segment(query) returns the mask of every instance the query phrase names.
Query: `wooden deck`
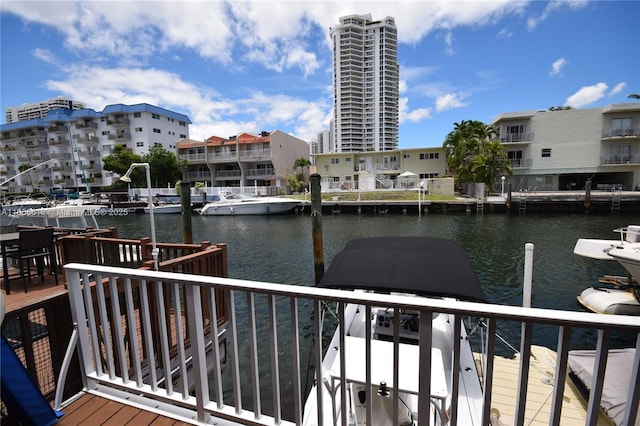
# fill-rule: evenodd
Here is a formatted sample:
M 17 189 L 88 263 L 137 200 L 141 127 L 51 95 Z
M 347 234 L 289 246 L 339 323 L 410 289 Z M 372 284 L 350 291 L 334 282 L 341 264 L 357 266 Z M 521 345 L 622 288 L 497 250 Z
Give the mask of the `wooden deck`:
M 90 426 L 99 425 L 112 426 L 134 425 L 175 426 L 193 424 L 197 423 L 187 423 L 180 421 L 149 411 L 144 410 L 117 402 L 103 397 L 87 393 L 61 410 L 64 414 L 56 425 L 65 426 Z
M 42 302 L 47 300 L 67 293 L 65 278 L 62 274 L 58 275 L 59 285 L 55 284 L 54 276 L 49 274 L 45 275 L 45 279 L 42 283 L 39 277 L 32 276 L 32 281 L 28 286 L 28 293 L 24 292 L 22 281 L 19 276 L 12 276 L 10 271 L 11 285 L 11 292 L 8 296 L 5 291 L 4 281 L 0 273 L 0 285 L 5 301 L 6 314 L 27 307 L 37 302 Z
M 525 417 L 525 425 L 548 425 L 551 409 L 553 385 L 553 378 L 555 373 L 556 353 L 549 349 L 541 346 L 532 346 Z M 513 425 L 514 423 L 520 360 L 518 356 L 512 359 L 496 356 L 494 360 L 494 370 L 491 407 L 493 412 L 499 415 L 499 419 L 503 425 Z M 571 380 L 567 379 L 564 392 L 562 416 L 560 425 L 574 425 L 585 424 L 586 416 L 586 402 Z M 597 426 L 608 426 L 612 424 L 601 411 Z M 477 353 L 476 360 L 480 360 Z

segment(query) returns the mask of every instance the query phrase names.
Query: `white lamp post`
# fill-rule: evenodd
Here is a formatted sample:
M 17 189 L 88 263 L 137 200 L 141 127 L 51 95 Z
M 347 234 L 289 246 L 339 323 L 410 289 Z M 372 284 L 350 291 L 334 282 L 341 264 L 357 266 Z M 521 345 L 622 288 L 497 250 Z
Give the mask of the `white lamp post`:
M 505 195 L 504 191 L 505 183 L 505 176 L 501 176 L 501 195 L 503 196 Z
M 154 264 L 154 270 L 158 271 L 158 259 L 159 251 L 156 244 L 156 242 L 154 212 L 154 207 L 152 197 L 152 190 L 150 172 L 149 163 L 132 163 L 126 173 L 119 180 L 130 183 L 131 181 L 130 175 L 134 168 L 140 167 L 144 167 L 146 172 L 146 176 L 148 195 L 148 201 L 150 217 L 152 246 L 152 256 Z

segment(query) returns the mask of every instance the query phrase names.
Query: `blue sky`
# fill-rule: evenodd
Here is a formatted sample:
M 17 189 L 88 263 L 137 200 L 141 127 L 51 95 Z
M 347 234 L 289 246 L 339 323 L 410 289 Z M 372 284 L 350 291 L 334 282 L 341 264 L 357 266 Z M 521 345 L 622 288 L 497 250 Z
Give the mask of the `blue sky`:
M 627 95 L 640 92 L 640 1 L 383 1 L 125 1 L 1 1 L 1 51 L 0 98 L 3 121 L 5 108 L 61 96 L 81 101 L 99 112 L 108 104 L 148 103 L 186 114 L 191 120 L 190 135 L 193 140 L 278 129 L 308 141 L 329 124 L 332 104 L 329 27 L 339 24 L 339 16 L 370 13 L 374 19 L 394 16 L 398 28 L 401 95 L 399 148 L 440 146 L 457 121 L 478 120 L 487 123 L 502 112 L 547 109 L 552 106 L 569 105 L 575 108 L 595 108 L 613 103 L 632 102 Z

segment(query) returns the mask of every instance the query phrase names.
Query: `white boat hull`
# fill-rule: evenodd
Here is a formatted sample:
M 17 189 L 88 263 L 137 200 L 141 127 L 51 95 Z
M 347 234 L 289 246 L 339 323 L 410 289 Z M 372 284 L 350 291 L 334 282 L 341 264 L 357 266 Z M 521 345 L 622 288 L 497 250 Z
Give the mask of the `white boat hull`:
M 626 289 L 606 288 L 599 288 L 591 287 L 584 290 L 577 298 L 578 302 L 587 309 L 596 313 L 605 314 L 632 315 L 640 315 L 640 304 L 633 294 L 631 290 Z
M 232 202 L 228 202 L 222 201 L 209 203 L 204 206 L 200 212 L 200 215 L 226 216 L 229 215 L 265 215 L 280 214 L 288 212 L 300 205 L 299 201 L 283 199 L 275 198 L 258 198 L 254 199 L 240 200 Z
M 614 248 L 608 251 L 608 255 L 618 261 L 627 271 L 636 282 L 640 283 L 640 245 L 635 248 Z
M 182 208 L 181 204 L 170 204 L 168 205 L 164 205 L 154 206 L 153 210 L 155 214 L 182 214 Z M 145 207 L 144 210 L 145 213 L 150 213 L 149 207 Z

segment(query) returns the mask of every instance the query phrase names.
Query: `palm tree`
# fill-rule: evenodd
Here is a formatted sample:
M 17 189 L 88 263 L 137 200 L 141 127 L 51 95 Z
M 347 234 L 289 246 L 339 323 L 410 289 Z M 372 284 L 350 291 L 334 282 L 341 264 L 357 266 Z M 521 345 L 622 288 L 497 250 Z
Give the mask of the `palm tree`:
M 513 174 L 503 146 L 498 139 L 498 132 L 493 126 L 489 126 L 479 121 L 471 120 L 454 124 L 454 130 L 449 133 L 443 145 L 446 156 L 446 162 L 449 172 L 455 176 L 457 184 L 479 182 L 484 182 L 488 190 L 502 174 Z

